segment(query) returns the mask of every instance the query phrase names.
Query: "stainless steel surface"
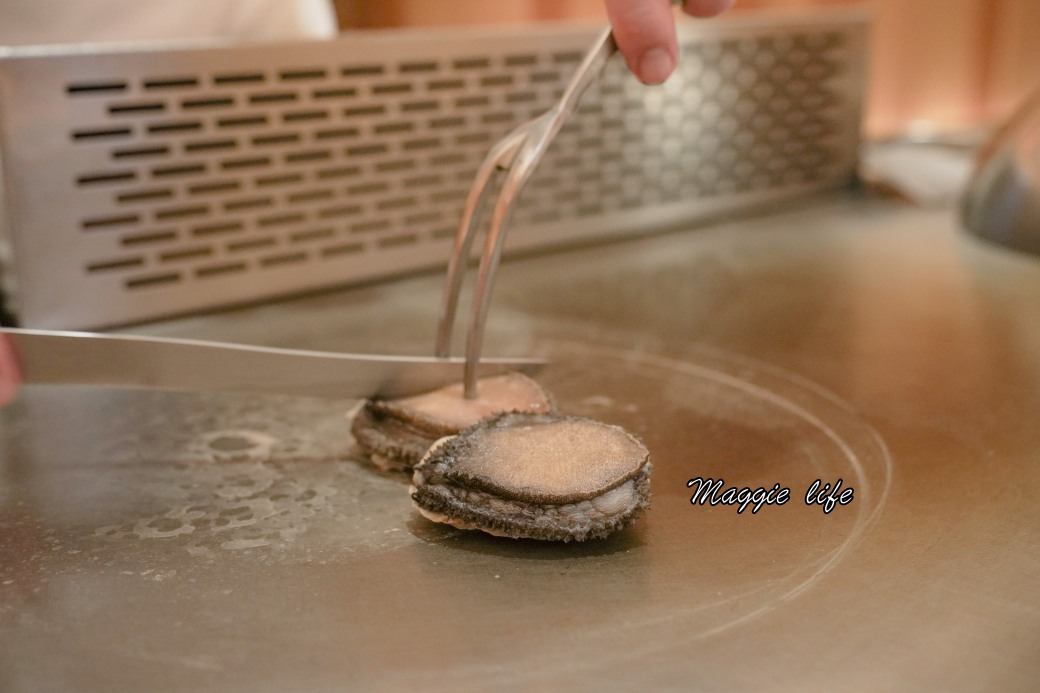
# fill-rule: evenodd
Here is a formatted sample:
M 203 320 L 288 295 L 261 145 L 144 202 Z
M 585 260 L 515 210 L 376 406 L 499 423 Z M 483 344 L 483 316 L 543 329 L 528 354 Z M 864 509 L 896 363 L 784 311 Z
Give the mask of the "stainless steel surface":
M 119 335 L 0 328 L 0 339 L 8 338 L 13 346 L 24 382 L 29 384 L 143 388 L 278 394 L 340 398 L 402 397 L 421 393 L 460 381 L 464 363 L 459 359 L 373 354 L 355 354 L 284 349 L 164 337 Z M 490 359 L 481 362 L 487 373 L 502 373 L 519 370 L 533 373 L 541 363 L 534 359 Z
M 353 401 L 32 388 L 0 417 L 0 687 L 10 691 L 401 690 L 531 690 L 1034 691 L 1040 675 L 1040 323 L 1036 318 L 1040 263 L 963 234 L 953 211 L 925 211 L 851 197 L 807 202 L 775 215 L 502 264 L 488 327 L 488 349 L 547 354 L 552 360 L 540 376 L 565 410 L 621 424 L 644 438 L 654 459 L 653 507 L 635 527 L 606 542 L 570 546 L 504 541 L 430 525 L 412 512 L 403 480 L 381 476 L 356 461 L 343 413 Z M 391 342 L 405 352 L 429 348 L 441 276 L 432 275 L 221 315 L 155 325 L 155 334 L 323 349 L 376 350 Z M 691 506 L 687 481 L 698 476 L 723 477 L 727 485 L 791 487 L 791 502 L 738 514 L 734 506 Z M 803 496 L 816 478 L 854 487 L 854 500 L 827 513 Z
M 573 114 L 582 95 L 597 78 L 607 62 L 618 50 L 609 24 L 595 39 L 558 100 L 548 111 L 520 125 L 492 147 L 478 169 L 474 183 L 467 196 L 449 263 L 435 346 L 436 356 L 448 357 L 465 266 L 469 261 L 472 242 L 478 230 L 478 213 L 488 201 L 493 176 L 500 170 L 509 171 L 493 198 L 492 211 L 484 248 L 481 254 L 473 302 L 473 312 L 468 333 L 464 379 L 464 395 L 471 399 L 477 396 L 478 370 L 488 309 L 495 276 L 505 241 L 505 233 L 512 217 L 517 199 L 567 119 Z
M 963 219 L 967 228 L 980 237 L 1012 248 L 1040 255 L 1040 89 L 1017 110 L 1017 111 L 986 147 L 976 166 L 975 175 L 964 197 L 963 206 Z
M 515 125 L 552 107 L 599 26 L 560 26 L 361 32 L 334 40 L 290 43 L 107 48 L 26 49 L 0 54 L 0 141 L 4 191 L 0 209 L 13 251 L 4 277 L 15 289 L 8 302 L 26 328 L 91 329 L 346 284 L 442 265 L 447 260 L 468 186 L 489 146 Z M 653 231 L 845 184 L 855 170 L 866 52 L 866 17 L 861 12 L 798 12 L 680 24 L 682 60 L 667 86 L 643 88 L 619 61 L 612 61 L 561 133 L 519 200 L 507 251 L 573 244 L 577 241 Z

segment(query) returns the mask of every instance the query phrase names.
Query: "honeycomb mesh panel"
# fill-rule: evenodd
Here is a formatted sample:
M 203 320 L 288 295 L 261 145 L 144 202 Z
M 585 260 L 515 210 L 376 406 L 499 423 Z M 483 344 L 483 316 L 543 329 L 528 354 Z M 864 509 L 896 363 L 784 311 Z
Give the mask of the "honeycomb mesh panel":
M 378 32 L 325 41 L 75 53 L 16 53 L 0 59 L 0 120 L 7 189 L 5 203 L 17 293 L 13 304 L 26 327 L 80 328 L 113 325 L 443 265 L 475 169 L 490 146 L 514 126 L 552 106 L 596 30 L 485 32 Z M 533 247 L 654 230 L 725 210 L 835 186 L 848 179 L 854 166 L 863 75 L 863 23 L 857 17 L 829 15 L 826 21 L 802 16 L 771 24 L 733 20 L 705 29 L 687 24 L 681 34 L 683 58 L 674 77 L 663 87 L 642 87 L 615 58 L 563 129 L 518 202 L 508 247 Z

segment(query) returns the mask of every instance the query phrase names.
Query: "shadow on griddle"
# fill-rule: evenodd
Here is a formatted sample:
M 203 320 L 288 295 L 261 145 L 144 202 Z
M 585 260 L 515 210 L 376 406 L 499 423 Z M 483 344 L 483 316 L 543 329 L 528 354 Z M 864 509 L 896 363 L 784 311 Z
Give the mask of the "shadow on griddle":
M 629 551 L 641 547 L 644 543 L 639 523 L 603 539 L 593 539 L 582 542 L 568 542 L 496 537 L 477 530 L 463 530 L 428 520 L 416 512 L 408 522 L 407 527 L 415 537 L 425 542 L 442 546 L 446 548 L 503 557 L 545 560 L 555 560 L 605 556 Z

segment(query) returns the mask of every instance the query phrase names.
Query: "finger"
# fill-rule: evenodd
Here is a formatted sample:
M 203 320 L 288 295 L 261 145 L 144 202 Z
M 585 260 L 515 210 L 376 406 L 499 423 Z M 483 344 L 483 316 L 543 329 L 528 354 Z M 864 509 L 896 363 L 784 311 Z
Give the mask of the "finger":
M 7 404 L 15 397 L 21 379 L 17 359 L 13 346 L 7 334 L 0 334 L 0 406 Z
M 619 50 L 623 55 L 630 70 L 645 84 L 660 84 L 673 72 L 677 61 L 678 51 L 674 19 L 669 0 L 604 0 Z
M 734 0 L 686 0 L 684 4 L 684 12 L 692 16 L 700 18 L 706 18 L 715 16 L 731 8 L 734 4 Z

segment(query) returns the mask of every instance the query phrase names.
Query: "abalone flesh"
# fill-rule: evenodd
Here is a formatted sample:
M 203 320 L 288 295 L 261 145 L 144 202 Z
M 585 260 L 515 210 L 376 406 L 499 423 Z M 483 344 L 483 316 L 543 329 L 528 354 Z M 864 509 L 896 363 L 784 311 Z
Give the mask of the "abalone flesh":
M 394 400 L 366 400 L 353 415 L 352 432 L 360 448 L 378 468 L 388 471 L 407 471 L 417 464 L 432 444 L 441 437 L 453 435 L 485 418 L 499 413 L 515 411 L 543 414 L 554 412 L 553 399 L 537 382 L 519 372 L 480 379 L 477 384 L 477 397 L 473 399 L 463 397 L 463 384 L 456 384 L 416 396 Z
M 638 439 L 620 427 L 585 418 L 525 413 L 507 413 L 488 419 L 453 436 L 438 440 L 414 469 L 411 493 L 414 504 L 426 518 L 464 529 L 478 529 L 497 536 L 564 541 L 602 538 L 628 525 L 649 506 L 649 475 L 651 467 L 648 450 Z

